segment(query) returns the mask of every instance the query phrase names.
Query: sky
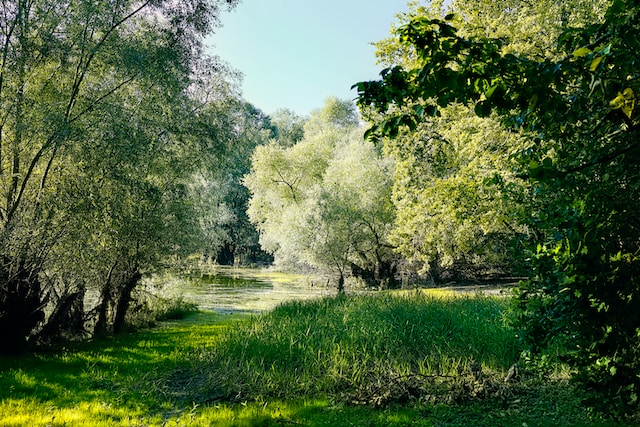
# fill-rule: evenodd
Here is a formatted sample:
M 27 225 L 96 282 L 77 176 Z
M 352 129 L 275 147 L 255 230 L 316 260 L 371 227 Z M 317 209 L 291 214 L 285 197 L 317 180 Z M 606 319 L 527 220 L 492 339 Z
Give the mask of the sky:
M 357 91 L 349 89 L 355 82 L 378 79 L 382 67 L 375 63 L 375 49 L 370 43 L 389 37 L 391 27 L 397 13 L 407 10 L 407 0 L 243 0 L 232 12 L 225 12 L 221 15 L 222 27 L 217 29 L 212 37 L 207 40 L 211 54 L 216 55 L 243 74 L 242 92 L 244 99 L 268 114 L 285 107 L 304 117 L 313 110 L 322 107 L 326 98 L 332 96 L 342 99 L 354 99 Z

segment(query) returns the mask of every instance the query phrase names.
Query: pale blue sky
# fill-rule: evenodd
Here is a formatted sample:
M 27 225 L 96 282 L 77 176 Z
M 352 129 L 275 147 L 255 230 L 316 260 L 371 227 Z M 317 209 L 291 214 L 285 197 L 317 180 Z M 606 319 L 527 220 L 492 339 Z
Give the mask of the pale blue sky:
M 322 107 L 325 99 L 331 95 L 343 99 L 354 99 L 357 93 L 349 88 L 358 81 L 377 79 L 381 67 L 375 64 L 374 48 L 370 43 L 388 37 L 396 14 L 407 9 L 405 0 L 242 0 L 236 9 L 221 16 L 222 26 L 208 42 L 212 47 L 212 53 L 219 56 L 237 70 L 244 74 L 242 89 L 244 98 L 268 114 L 282 108 L 287 108 L 301 115 L 307 115 L 313 109 Z

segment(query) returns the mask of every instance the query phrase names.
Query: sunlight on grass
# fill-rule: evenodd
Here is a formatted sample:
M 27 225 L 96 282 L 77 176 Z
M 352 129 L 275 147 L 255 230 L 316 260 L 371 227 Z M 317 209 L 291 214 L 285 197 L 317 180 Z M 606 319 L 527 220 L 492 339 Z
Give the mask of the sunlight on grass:
M 520 352 L 514 333 L 505 326 L 502 314 L 508 302 L 497 298 L 428 296 L 422 293 L 412 292 L 401 294 L 384 293 L 373 296 L 327 298 L 319 301 L 292 302 L 278 307 L 268 314 L 251 318 L 245 326 L 229 331 L 224 345 L 202 355 L 185 375 L 201 379 L 208 388 L 213 376 L 219 394 L 245 400 L 260 398 L 290 398 L 320 394 L 339 395 L 348 401 L 384 401 L 396 399 L 414 398 L 411 391 L 405 397 L 398 388 L 409 387 L 406 381 L 416 382 L 419 387 L 429 387 L 430 378 L 463 378 L 476 364 L 488 374 L 501 376 L 518 359 Z M 435 385 L 434 393 L 447 395 L 447 386 Z
M 17 387 L 23 388 L 25 390 L 34 389 L 37 384 L 36 378 L 28 374 L 22 370 L 17 370 L 13 376 Z
M 395 295 L 405 297 L 410 297 L 413 295 L 423 295 L 432 298 L 437 298 L 448 299 L 458 297 L 460 297 L 460 294 L 451 289 L 435 288 L 421 288 L 423 289 L 411 290 L 405 290 L 391 291 Z
M 135 425 L 143 416 L 143 411 L 132 407 L 118 407 L 106 402 L 82 402 L 72 407 L 59 407 L 52 405 L 44 406 L 34 399 L 4 400 L 0 406 L 0 425 L 5 426 L 111 426 L 119 424 L 126 425 Z
M 267 314 L 257 316 L 223 315 L 203 312 L 190 315 L 184 320 L 164 322 L 158 328 L 106 340 L 70 345 L 64 349 L 16 358 L 0 358 L 0 426 L 236 426 L 264 426 L 287 425 L 341 426 L 358 425 L 381 426 L 483 425 L 488 426 L 605 425 L 591 422 L 569 385 L 561 381 L 550 382 L 548 377 L 525 381 L 505 388 L 502 379 L 505 370 L 517 359 L 520 351 L 513 331 L 503 322 L 507 299 L 481 296 L 453 296 L 448 292 L 421 292 L 409 291 L 286 303 Z M 471 372 L 479 369 L 487 382 L 480 382 Z M 487 384 L 498 387 L 492 391 L 483 389 Z

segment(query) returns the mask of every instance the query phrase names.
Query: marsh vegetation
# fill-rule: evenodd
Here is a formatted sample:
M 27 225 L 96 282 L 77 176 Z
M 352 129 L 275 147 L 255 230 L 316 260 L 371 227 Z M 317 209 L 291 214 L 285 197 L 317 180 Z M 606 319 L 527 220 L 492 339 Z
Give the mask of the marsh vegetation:
M 0 417 L 4 426 L 178 426 L 261 426 L 265 425 L 474 426 L 618 425 L 592 419 L 567 379 L 565 368 L 556 361 L 548 364 L 545 376 L 522 365 L 516 377 L 505 380 L 522 348 L 504 317 L 510 306 L 506 298 L 475 295 L 455 296 L 448 292 L 410 292 L 403 294 L 379 294 L 334 297 L 285 303 L 261 315 L 217 314 L 211 311 L 192 313 L 183 320 L 166 322 L 155 328 L 116 338 L 60 347 L 54 351 L 28 355 L 20 359 L 0 358 Z

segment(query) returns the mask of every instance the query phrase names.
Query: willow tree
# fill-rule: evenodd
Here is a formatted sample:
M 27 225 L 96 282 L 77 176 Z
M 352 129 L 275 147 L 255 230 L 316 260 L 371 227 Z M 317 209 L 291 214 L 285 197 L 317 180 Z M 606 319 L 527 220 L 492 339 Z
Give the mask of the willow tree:
M 359 125 L 354 104 L 330 98 L 323 108 L 314 112 L 304 126 L 304 137 L 292 146 L 286 141 L 284 147 L 276 141 L 257 149 L 253 156 L 251 173 L 245 177 L 245 183 L 252 193 L 248 211 L 251 219 L 257 226 L 264 249 L 274 254 L 275 261 L 284 264 L 304 264 L 332 270 L 337 274 L 339 289 L 344 285 L 344 277 L 349 271 L 359 274 L 371 282 L 393 285 L 392 261 L 394 257 L 387 236 L 394 212 L 390 199 L 391 177 L 391 163 L 381 157 L 380 153 L 363 139 L 363 130 Z
M 250 172 L 251 156 L 255 148 L 266 144 L 276 132 L 269 117 L 254 106 L 239 99 L 229 98 L 225 102 L 210 104 L 206 108 L 208 120 L 202 123 L 203 127 L 212 131 L 211 135 L 224 148 L 220 154 L 211 159 L 207 167 L 198 171 L 190 189 L 196 197 L 199 222 L 206 239 L 205 259 L 224 265 L 247 265 L 260 262 L 271 262 L 271 257 L 260 249 L 258 232 L 250 222 L 247 213 L 248 203 L 250 196 L 248 189 L 242 184 L 243 177 Z
M 150 245 L 159 235 L 149 229 L 160 226 L 169 213 L 161 213 L 157 208 L 182 190 L 164 175 L 167 169 L 174 167 L 170 159 L 179 151 L 190 147 L 183 143 L 181 126 L 194 104 L 190 104 L 195 72 L 202 53 L 202 38 L 216 22 L 220 7 L 233 5 L 235 1 L 74 1 L 4 1 L 0 19 L 0 313 L 3 351 L 19 350 L 45 316 L 44 306 L 51 303 L 54 315 L 60 310 L 74 283 L 83 288 L 85 280 L 69 278 L 76 254 L 62 252 L 60 244 L 77 238 L 83 248 L 107 248 L 115 254 L 104 259 L 104 264 L 84 266 L 99 276 L 104 295 L 115 314 L 110 320 L 117 322 L 128 299 L 127 292 L 138 280 L 142 267 L 159 246 Z

